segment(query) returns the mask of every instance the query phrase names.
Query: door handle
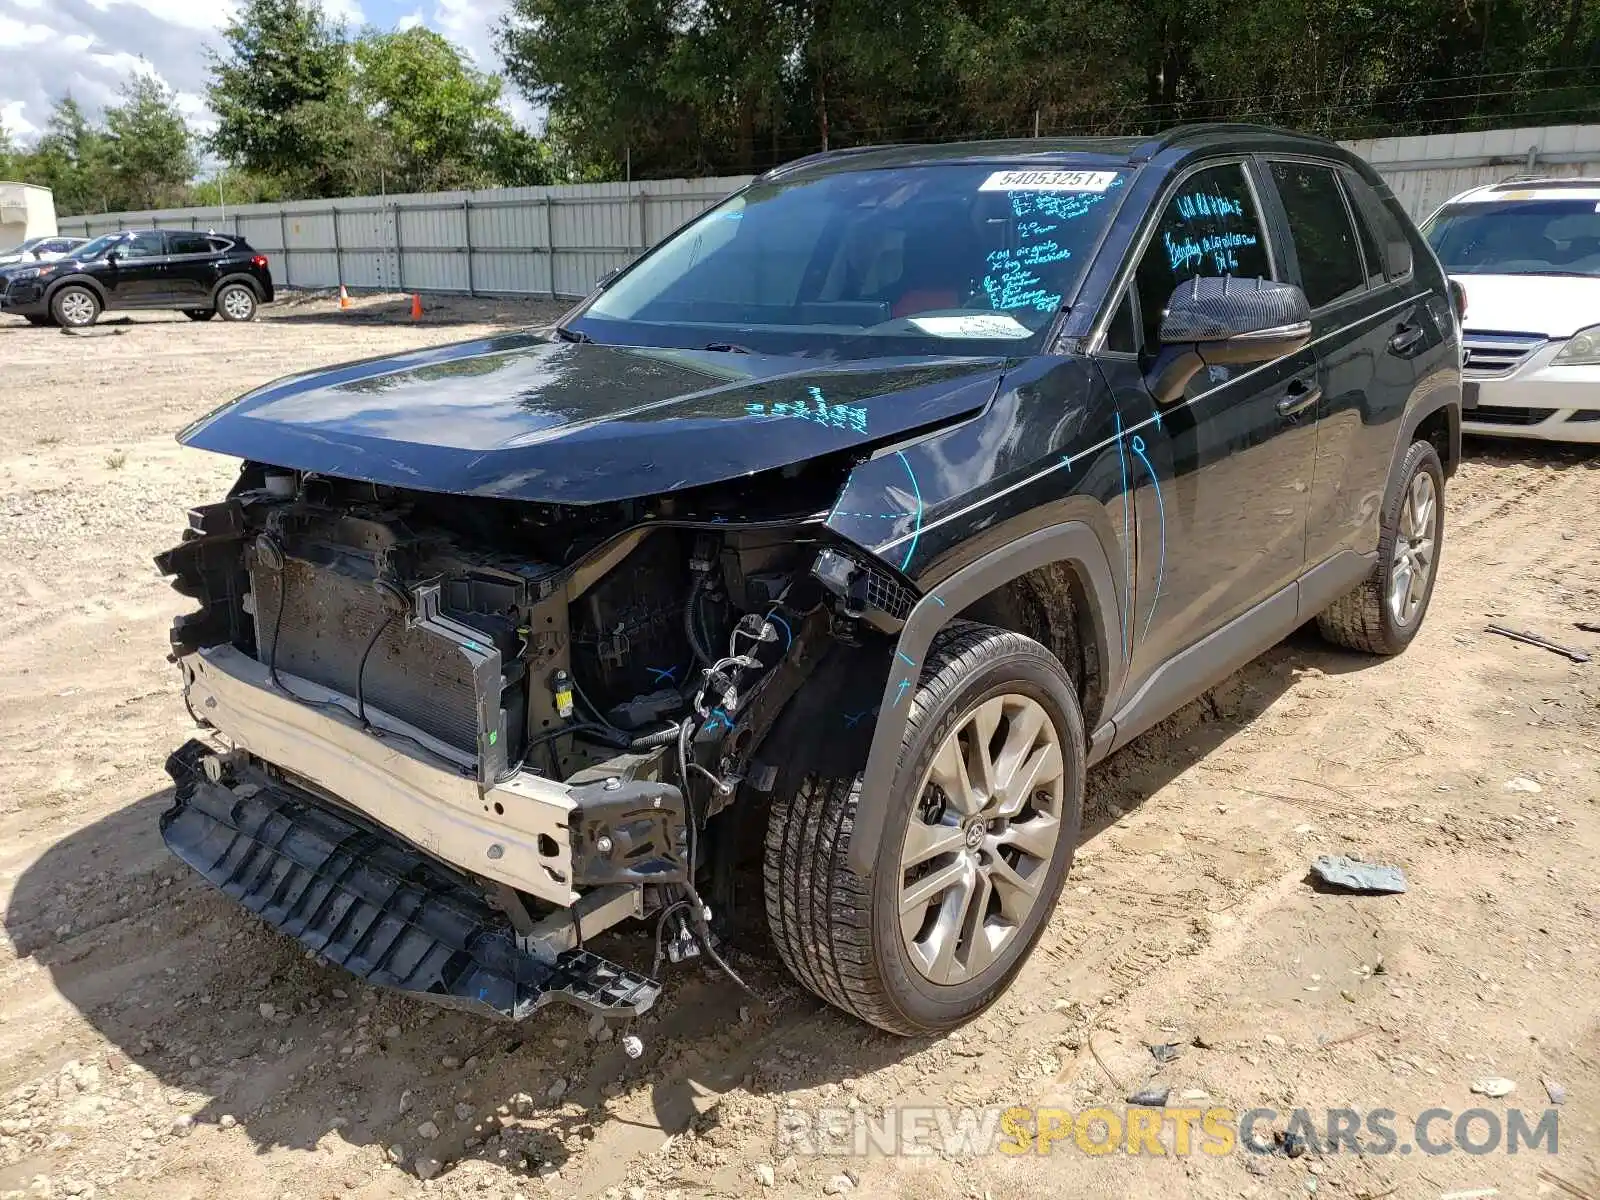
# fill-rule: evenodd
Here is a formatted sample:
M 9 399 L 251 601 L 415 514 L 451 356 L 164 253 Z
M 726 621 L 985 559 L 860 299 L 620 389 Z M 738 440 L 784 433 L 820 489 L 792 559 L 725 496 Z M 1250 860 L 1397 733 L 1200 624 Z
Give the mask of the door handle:
M 1276 411 L 1281 417 L 1292 418 L 1318 402 L 1324 392 L 1320 385 L 1302 380 L 1295 380 L 1288 387 L 1285 394 L 1276 403 Z
M 1422 327 L 1408 324 L 1402 324 L 1391 338 L 1388 344 L 1390 351 L 1398 355 L 1404 355 L 1415 349 L 1425 336 Z

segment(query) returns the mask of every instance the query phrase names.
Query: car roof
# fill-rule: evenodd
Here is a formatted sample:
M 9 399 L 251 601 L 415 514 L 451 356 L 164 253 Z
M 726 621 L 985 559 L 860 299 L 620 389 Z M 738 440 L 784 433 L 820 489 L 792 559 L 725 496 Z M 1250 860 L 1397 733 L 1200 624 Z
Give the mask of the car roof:
M 1062 137 L 867 146 L 819 153 L 774 168 L 760 178 L 764 180 L 791 179 L 855 170 L 948 163 L 1025 165 L 1032 167 L 1108 167 L 1141 165 L 1166 149 L 1181 148 L 1196 150 L 1244 149 L 1309 152 L 1346 161 L 1358 161 L 1348 151 L 1325 139 L 1261 125 L 1234 123 L 1180 125 L 1153 135 L 1122 137 Z
M 1507 180 L 1470 189 L 1451 198 L 1446 204 L 1498 203 L 1526 201 L 1569 200 L 1591 200 L 1600 202 L 1600 179 L 1561 177 L 1514 176 Z

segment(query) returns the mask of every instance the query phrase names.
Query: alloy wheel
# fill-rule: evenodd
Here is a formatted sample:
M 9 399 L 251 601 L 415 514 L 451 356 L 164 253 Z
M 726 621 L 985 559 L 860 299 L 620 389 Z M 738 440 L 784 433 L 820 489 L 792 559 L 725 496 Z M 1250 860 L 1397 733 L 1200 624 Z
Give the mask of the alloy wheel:
M 899 917 L 904 944 L 917 971 L 936 985 L 963 983 L 992 965 L 1025 923 L 1042 891 L 1061 835 L 1066 775 L 1058 730 L 1044 708 L 1029 696 L 1005 694 L 985 700 L 960 720 L 940 745 L 922 782 L 901 851 Z
M 233 288 L 228 291 L 223 298 L 223 306 L 226 313 L 231 319 L 240 321 L 247 320 L 252 313 L 254 306 L 253 298 L 242 288 Z
M 1392 557 L 1387 599 L 1392 618 L 1401 626 L 1410 625 L 1427 593 L 1435 563 L 1435 542 L 1438 495 L 1432 476 L 1426 470 L 1417 470 L 1402 502 Z
M 62 297 L 60 303 L 60 316 L 67 324 L 76 326 L 86 324 L 92 320 L 95 314 L 95 304 L 93 298 L 85 292 L 74 290 Z

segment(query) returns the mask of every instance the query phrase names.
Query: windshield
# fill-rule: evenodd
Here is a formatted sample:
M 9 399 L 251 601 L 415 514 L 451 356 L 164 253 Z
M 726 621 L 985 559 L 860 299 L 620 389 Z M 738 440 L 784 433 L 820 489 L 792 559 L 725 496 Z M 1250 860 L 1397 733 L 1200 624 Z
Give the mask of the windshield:
M 104 235 L 89 242 L 71 252 L 73 257 L 80 260 L 97 259 L 103 257 L 107 250 L 118 244 L 125 236 L 121 233 Z
M 1594 199 L 1569 198 L 1457 204 L 1445 207 L 1430 220 L 1422 231 L 1448 272 L 1455 274 L 1578 275 L 1600 277 L 1600 204 Z
M 599 295 L 569 327 L 602 342 L 841 356 L 1034 352 L 1082 272 L 1113 208 L 1124 174 L 1114 170 L 1023 170 L 961 164 L 851 171 L 805 180 L 758 183 L 712 210 L 664 243 Z

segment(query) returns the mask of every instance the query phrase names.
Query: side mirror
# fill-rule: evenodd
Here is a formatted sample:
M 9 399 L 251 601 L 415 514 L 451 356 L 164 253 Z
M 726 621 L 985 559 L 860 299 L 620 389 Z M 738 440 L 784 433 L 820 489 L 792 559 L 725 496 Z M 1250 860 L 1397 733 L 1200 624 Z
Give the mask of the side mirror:
M 121 255 L 119 251 L 113 249 L 106 252 L 105 261 L 109 264 L 114 266 L 120 259 Z
M 1257 278 L 1196 277 L 1179 286 L 1165 309 L 1159 331 L 1160 350 L 1147 376 L 1147 384 L 1158 403 L 1170 403 L 1180 398 L 1189 380 L 1205 366 L 1263 362 L 1297 352 L 1308 344 L 1311 334 L 1310 309 L 1300 287 Z

